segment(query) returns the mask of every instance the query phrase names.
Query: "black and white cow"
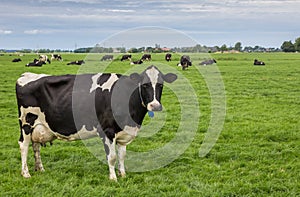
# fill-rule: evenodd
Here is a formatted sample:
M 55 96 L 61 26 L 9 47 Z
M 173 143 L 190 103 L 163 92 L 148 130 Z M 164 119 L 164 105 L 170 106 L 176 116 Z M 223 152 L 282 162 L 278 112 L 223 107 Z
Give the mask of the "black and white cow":
M 165 55 L 165 60 L 167 61 L 171 61 L 172 54 L 168 53 Z
M 266 64 L 262 61 L 258 61 L 257 59 L 255 59 L 253 65 L 262 65 L 262 66 Z
M 100 61 L 112 61 L 113 59 L 113 55 L 104 55 L 101 59 Z
M 74 61 L 67 63 L 67 65 L 80 65 L 85 64 L 85 61 L 83 60 L 78 60 Z
M 18 62 L 22 61 L 21 58 L 16 58 L 11 61 L 13 62 Z
M 127 60 L 131 60 L 132 55 L 130 55 L 126 54 L 122 56 L 121 61 Z
M 182 57 L 181 55 L 180 63 L 177 64 L 177 65 L 182 67 L 182 70 L 186 70 L 189 66 L 192 66 L 192 63 L 189 56 L 185 55 L 183 55 Z
M 40 67 L 44 64 L 47 64 L 43 61 L 39 61 L 38 59 L 34 59 L 33 62 L 31 62 L 25 65 L 27 67 Z
M 63 61 L 63 60 L 60 54 L 51 54 L 51 61 L 55 60 L 62 61 Z
M 47 55 L 39 55 L 39 61 L 42 62 L 46 63 L 47 61 L 50 65 L 51 62 L 48 57 Z
M 200 63 L 200 65 L 206 66 L 207 65 L 211 65 L 215 63 L 216 63 L 218 62 L 214 59 L 207 59 L 209 60 L 205 60 Z
M 125 176 L 125 171 L 124 162 L 126 151 L 126 147 L 137 135 L 147 111 L 158 111 L 162 110 L 161 98 L 164 82 L 171 83 L 177 79 L 176 75 L 171 73 L 165 74 L 161 73 L 156 66 L 149 66 L 142 74 L 134 73 L 129 76 L 123 76 L 119 74 L 110 73 L 104 74 L 91 74 L 73 75 L 51 76 L 43 74 L 24 73 L 17 81 L 16 86 L 16 92 L 18 107 L 20 128 L 21 132 L 19 142 L 21 153 L 22 169 L 21 174 L 28 179 L 30 175 L 27 164 L 27 159 L 29 144 L 32 143 L 35 160 L 35 170 L 44 171 L 40 155 L 40 146 L 57 139 L 62 139 L 68 141 L 83 139 L 100 136 L 104 144 L 110 173 L 109 178 L 116 181 L 115 164 L 117 159 L 116 150 L 116 144 L 117 146 L 120 176 Z
M 134 61 L 133 60 L 130 64 L 132 65 L 137 64 L 142 64 L 143 62 L 143 60 L 141 59 L 140 60 Z
M 144 54 L 141 58 L 141 60 L 145 61 L 145 60 L 149 61 L 147 60 L 151 60 L 151 54 Z

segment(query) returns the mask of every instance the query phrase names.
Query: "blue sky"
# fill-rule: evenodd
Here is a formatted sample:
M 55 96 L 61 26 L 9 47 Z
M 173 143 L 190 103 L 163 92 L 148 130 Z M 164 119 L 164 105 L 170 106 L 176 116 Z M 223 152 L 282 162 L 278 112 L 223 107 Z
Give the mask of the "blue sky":
M 232 47 L 238 41 L 242 42 L 242 46 L 253 46 L 258 45 L 268 47 L 280 47 L 283 41 L 292 40 L 300 36 L 300 0 L 226 0 L 222 1 L 216 0 L 148 0 L 140 1 L 132 0 L 27 0 L 2 0 L 0 16 L 0 48 L 13 49 L 22 49 L 26 48 L 35 49 L 41 48 L 60 49 L 71 49 L 90 46 L 100 43 L 105 46 L 109 46 L 111 42 L 104 42 L 108 37 L 112 40 L 127 39 L 122 34 L 127 31 L 155 29 L 162 30 L 167 29 L 169 33 L 175 32 L 186 35 L 202 45 L 212 46 L 225 44 Z M 163 39 L 159 40 L 159 34 L 154 37 L 153 31 L 135 31 L 134 38 L 129 44 L 123 40 L 122 45 L 126 47 L 145 45 L 137 40 L 148 39 L 146 44 L 152 46 L 156 43 L 163 45 L 189 45 L 183 41 L 178 41 L 176 36 L 168 36 L 174 40 L 163 44 L 156 42 L 163 42 Z

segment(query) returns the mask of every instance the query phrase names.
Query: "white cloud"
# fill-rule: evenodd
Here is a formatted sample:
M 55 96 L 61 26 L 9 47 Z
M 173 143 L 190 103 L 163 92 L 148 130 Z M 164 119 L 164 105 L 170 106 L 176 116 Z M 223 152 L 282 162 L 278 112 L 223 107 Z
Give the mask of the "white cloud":
M 33 35 L 38 34 L 44 32 L 41 30 L 34 29 L 32 30 L 25 30 L 24 32 L 25 34 L 29 34 Z
M 0 28 L 0 34 L 3 35 L 3 34 L 6 35 L 14 33 L 10 30 L 1 30 Z

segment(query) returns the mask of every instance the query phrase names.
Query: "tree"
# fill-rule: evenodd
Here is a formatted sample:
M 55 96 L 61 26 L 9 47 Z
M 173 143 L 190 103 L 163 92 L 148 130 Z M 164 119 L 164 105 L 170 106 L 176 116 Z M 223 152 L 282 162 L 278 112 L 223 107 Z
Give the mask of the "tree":
M 290 41 L 284 41 L 282 45 L 281 44 L 281 49 L 285 52 L 295 52 L 295 48 L 294 44 Z
M 242 46 L 241 42 L 237 42 L 234 47 L 235 50 L 240 51 L 242 50 Z
M 300 37 L 298 37 L 295 41 L 295 42 L 294 46 L 296 51 L 300 52 Z
M 132 48 L 127 52 L 132 53 L 138 53 L 138 49 L 136 48 Z
M 223 52 L 228 50 L 226 44 L 223 44 L 220 48 L 221 51 Z

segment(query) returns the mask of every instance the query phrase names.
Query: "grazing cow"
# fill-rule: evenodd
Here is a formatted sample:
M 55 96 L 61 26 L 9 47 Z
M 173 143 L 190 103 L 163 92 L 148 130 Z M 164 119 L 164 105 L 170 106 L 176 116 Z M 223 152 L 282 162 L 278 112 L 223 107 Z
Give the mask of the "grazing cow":
M 13 62 L 18 62 L 23 61 L 19 58 L 16 58 L 11 61 Z
M 147 60 L 151 60 L 151 54 L 144 54 L 141 58 L 141 60 L 145 61 L 145 60 L 149 61 Z
M 101 59 L 100 61 L 108 61 L 106 60 L 112 61 L 113 59 L 113 55 L 104 55 Z
M 168 53 L 165 55 L 165 60 L 167 61 L 171 61 L 172 54 Z
M 214 59 L 208 59 L 210 60 L 205 60 L 200 63 L 200 65 L 205 65 L 203 66 L 210 65 L 218 62 Z
M 180 60 L 180 63 L 177 63 L 179 64 L 177 65 L 182 67 L 182 70 L 184 70 L 188 68 L 188 66 L 192 66 L 192 62 L 190 61 L 190 57 L 186 55 L 183 55 Z
M 51 62 L 48 57 L 47 55 L 39 55 L 39 61 L 42 62 L 46 63 L 47 61 L 50 65 Z
M 121 61 L 127 60 L 131 60 L 131 57 L 133 56 L 129 55 L 126 54 L 122 56 Z
M 125 171 L 124 162 L 126 151 L 126 147 L 137 135 L 147 111 L 162 111 L 161 97 L 164 82 L 171 83 L 178 78 L 174 73 L 163 74 L 154 66 L 149 66 L 142 74 L 134 73 L 129 76 L 111 73 L 53 76 L 43 74 L 25 73 L 17 80 L 16 87 L 16 92 L 18 107 L 20 128 L 21 132 L 19 142 L 21 153 L 22 169 L 21 174 L 28 179 L 30 175 L 27 164 L 27 159 L 29 144 L 32 142 L 35 160 L 35 170 L 44 171 L 40 155 L 40 146 L 57 139 L 62 139 L 68 141 L 83 139 L 100 136 L 104 144 L 110 173 L 109 178 L 116 181 L 115 164 L 118 156 L 119 162 L 119 171 L 121 176 L 125 176 Z M 117 145 L 118 154 L 117 156 L 115 147 Z
M 30 67 L 40 67 L 44 64 L 47 64 L 43 61 L 41 61 L 37 59 L 34 59 L 33 62 L 31 62 L 25 65 L 25 66 Z
M 262 61 L 258 61 L 256 58 L 254 61 L 254 65 L 264 65 L 266 64 Z
M 67 65 L 80 65 L 85 64 L 85 61 L 83 60 L 79 60 L 75 61 L 67 63 Z
M 60 54 L 51 54 L 51 60 L 54 60 L 63 61 L 63 60 Z
M 132 65 L 137 64 L 142 64 L 143 62 L 143 60 L 141 59 L 140 60 L 134 61 L 133 60 L 130 64 Z

